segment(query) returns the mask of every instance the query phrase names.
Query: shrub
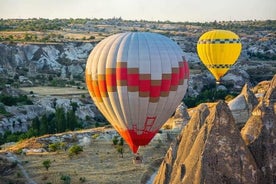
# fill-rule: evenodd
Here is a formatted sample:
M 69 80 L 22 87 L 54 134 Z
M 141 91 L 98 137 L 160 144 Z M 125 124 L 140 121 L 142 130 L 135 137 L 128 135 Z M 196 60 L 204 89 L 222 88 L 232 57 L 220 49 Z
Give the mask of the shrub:
M 65 150 L 66 147 L 66 143 L 64 142 L 55 142 L 57 143 L 53 143 L 48 146 L 49 150 L 49 151 L 54 152 L 58 150 Z
M 120 146 L 123 146 L 124 144 L 124 140 L 121 136 L 119 143 Z
M 117 145 L 119 140 L 118 141 L 118 136 L 114 136 L 112 140 L 113 144 L 113 145 Z
M 70 153 L 68 153 L 70 157 L 74 155 L 76 155 L 83 151 L 83 147 L 78 145 L 74 145 L 70 147 L 68 151 Z
M 48 146 L 50 152 L 54 152 L 58 150 L 59 148 L 59 143 L 57 142 L 58 143 L 53 143 Z
M 84 177 L 80 177 L 79 179 L 81 183 L 84 183 L 86 180 L 86 178 Z
M 95 134 L 91 137 L 94 139 L 98 138 L 100 135 L 99 134 Z
M 65 184 L 70 184 L 71 182 L 71 177 L 68 175 L 62 175 L 60 179 L 64 181 L 62 182 Z
M 51 161 L 48 159 L 46 160 L 44 160 L 42 164 L 46 169 L 48 172 L 48 170 L 51 165 Z
M 123 158 L 124 148 L 123 150 L 123 145 L 116 145 L 116 149 L 119 154 L 121 154 L 121 158 Z

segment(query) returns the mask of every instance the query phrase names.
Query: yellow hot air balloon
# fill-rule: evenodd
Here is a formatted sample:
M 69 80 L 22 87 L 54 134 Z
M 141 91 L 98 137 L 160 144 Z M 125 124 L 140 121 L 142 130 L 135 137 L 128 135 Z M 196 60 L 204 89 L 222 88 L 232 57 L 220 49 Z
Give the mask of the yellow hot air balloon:
M 237 60 L 241 52 L 242 46 L 240 39 L 238 35 L 231 31 L 225 30 L 214 30 L 204 33 L 199 39 L 197 45 L 197 50 L 199 57 L 204 65 L 205 65 L 215 78 L 218 84 L 220 82 L 220 78 L 224 76 L 231 67 Z

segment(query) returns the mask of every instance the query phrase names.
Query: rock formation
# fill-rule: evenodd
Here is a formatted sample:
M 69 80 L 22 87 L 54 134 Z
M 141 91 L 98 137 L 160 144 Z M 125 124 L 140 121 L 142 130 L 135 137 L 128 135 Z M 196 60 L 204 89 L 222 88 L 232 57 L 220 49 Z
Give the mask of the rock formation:
M 249 88 L 247 84 L 244 86 L 241 93 L 235 98 L 228 103 L 228 105 L 232 113 L 236 123 L 238 126 L 239 127 L 243 127 L 244 125 L 247 121 L 249 117 L 250 117 L 253 110 L 256 106 L 258 103 L 258 101 L 254 94 Z
M 243 129 L 241 130 L 241 134 L 244 140 L 249 148 L 255 159 L 258 166 L 262 172 L 261 175 L 262 179 L 262 183 L 266 184 L 275 183 L 276 181 L 276 74 L 270 83 L 270 86 L 265 95 L 256 108 L 253 110 L 252 115 L 245 125 Z
M 172 129 L 181 131 L 181 130 L 188 122 L 190 118 L 190 117 L 187 111 L 187 106 L 182 102 L 176 109 L 174 116 L 170 119 L 173 119 L 167 123 L 166 124 L 172 127 Z
M 80 99 L 76 98 L 62 98 L 56 99 L 56 97 L 42 97 L 35 101 L 33 105 L 9 106 L 4 106 L 5 110 L 9 113 L 9 116 L 0 117 L 0 134 L 4 134 L 7 131 L 11 131 L 12 133 L 17 132 L 26 132 L 31 124 L 32 120 L 36 117 L 40 117 L 44 114 L 56 113 L 55 105 L 57 107 L 63 108 L 66 112 L 72 109 L 71 102 L 77 103 L 77 108 L 75 114 L 81 122 L 86 123 L 86 118 L 93 119 L 93 118 L 102 117 L 102 116 L 97 109 L 93 103 L 83 103 Z M 85 125 L 87 124 L 82 124 Z
M 230 110 L 225 102 L 221 101 L 216 104 L 209 105 L 209 108 L 203 104 L 199 106 L 189 122 L 182 132 L 178 139 L 172 144 L 165 157 L 154 180 L 154 184 L 164 184 L 173 183 L 177 184 L 181 183 L 186 184 L 192 184 L 203 183 L 207 184 L 220 183 L 259 183 L 260 176 L 260 172 L 256 164 L 252 155 L 244 142 L 236 125 Z
M 209 110 L 207 106 L 208 105 L 202 104 L 198 106 L 198 107 L 191 118 L 190 123 L 186 125 L 179 137 L 172 143 L 162 163 L 156 178 L 160 179 L 159 180 L 158 183 L 169 183 L 170 179 L 169 175 L 172 173 L 173 165 L 177 155 L 179 154 L 179 158 L 182 157 L 187 157 L 192 146 L 200 129 L 209 113 Z M 178 150 L 177 152 L 177 147 L 181 147 L 183 148 Z M 182 136 L 184 135 L 189 135 L 187 136 Z
M 21 74 L 22 76 L 22 71 L 27 71 L 27 73 L 23 72 L 25 77 L 36 77 L 37 74 L 56 74 L 63 78 L 69 77 L 71 75 L 83 75 L 86 61 L 88 55 L 91 51 L 94 43 L 89 43 L 67 42 L 63 44 L 4 44 L 0 43 L 0 53 L 1 57 L 0 62 L 0 75 L 7 76 L 11 76 Z

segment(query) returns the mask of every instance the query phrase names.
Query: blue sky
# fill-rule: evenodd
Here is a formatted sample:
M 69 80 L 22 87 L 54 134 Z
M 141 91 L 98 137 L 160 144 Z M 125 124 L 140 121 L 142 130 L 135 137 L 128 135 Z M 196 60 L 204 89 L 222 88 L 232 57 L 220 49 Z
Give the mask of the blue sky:
M 168 20 L 172 21 L 193 22 L 198 21 L 202 22 L 218 20 L 217 21 L 223 20 L 227 21 L 232 20 L 265 20 L 269 19 L 276 20 L 276 0 L 0 0 L 0 18 L 51 18 L 107 18 L 120 17 L 126 20 L 143 20 L 164 21 Z

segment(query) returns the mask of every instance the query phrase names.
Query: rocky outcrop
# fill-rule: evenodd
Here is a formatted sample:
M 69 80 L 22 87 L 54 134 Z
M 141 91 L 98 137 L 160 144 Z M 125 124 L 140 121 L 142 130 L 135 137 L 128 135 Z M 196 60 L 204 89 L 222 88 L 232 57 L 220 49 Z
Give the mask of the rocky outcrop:
M 251 153 L 244 142 L 236 125 L 230 110 L 225 102 L 221 101 L 216 104 L 211 104 L 208 108 L 205 104 L 200 105 L 179 137 L 171 146 L 166 155 L 160 167 L 154 182 L 156 184 L 180 183 L 187 184 L 195 184 L 203 183 L 207 184 L 220 183 L 259 183 L 260 179 L 260 172 Z
M 252 112 L 258 103 L 258 101 L 254 94 L 249 88 L 247 84 L 245 84 L 245 85 L 243 88 L 241 93 L 236 97 L 228 103 L 228 105 L 232 113 L 236 123 L 237 124 L 239 128 L 243 127 L 246 122 L 251 115 Z
M 267 91 L 264 97 L 253 111 L 251 116 L 241 131 L 241 134 L 245 142 L 249 148 L 255 159 L 258 167 L 260 168 L 262 176 L 262 183 L 267 184 L 276 183 L 276 74 L 270 83 L 270 86 Z
M 81 43 L 73 42 L 66 42 L 68 43 L 52 44 L 0 44 L 0 74 L 4 76 L 6 75 L 8 76 L 23 75 L 26 77 L 34 77 L 39 74 L 55 74 L 62 78 L 68 78 L 72 75 L 74 76 L 83 75 L 85 67 L 86 60 L 93 47 L 93 43 L 89 43 L 85 42 Z
M 155 179 L 157 183 L 169 183 L 170 179 L 170 175 L 172 172 L 173 166 L 176 159 L 176 155 L 180 155 L 179 156 L 178 158 L 183 157 L 187 157 L 192 146 L 200 129 L 209 113 L 209 110 L 207 106 L 208 105 L 202 104 L 198 106 L 198 107 L 191 118 L 189 122 L 185 127 L 182 132 L 179 136 L 171 145 L 162 163 L 158 173 L 157 174 L 156 178 L 158 178 L 159 179 Z M 183 148 L 178 150 L 177 150 L 179 146 Z M 187 136 L 184 135 L 189 135 Z
M 84 126 L 87 126 L 87 119 L 91 120 L 98 117 L 103 117 L 99 112 L 96 107 L 93 103 L 84 103 L 78 98 L 65 98 L 47 97 L 43 97 L 36 101 L 35 100 L 33 105 L 9 106 L 4 106 L 6 111 L 9 113 L 9 116 L 5 116 L 0 118 L 0 134 L 4 134 L 5 131 L 11 131 L 12 133 L 17 132 L 24 132 L 28 131 L 29 127 L 31 124 L 32 120 L 45 114 L 55 113 L 57 108 L 63 108 L 66 112 L 72 109 L 71 103 L 77 104 L 75 114 L 77 118 L 81 121 Z
M 182 101 L 181 103 L 176 109 L 174 116 L 172 118 L 173 124 L 172 122 L 171 128 L 177 130 L 178 128 L 179 132 L 188 122 L 190 118 L 190 117 L 187 111 L 187 107 Z

